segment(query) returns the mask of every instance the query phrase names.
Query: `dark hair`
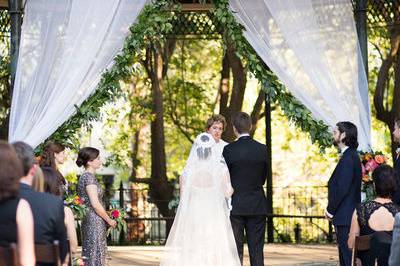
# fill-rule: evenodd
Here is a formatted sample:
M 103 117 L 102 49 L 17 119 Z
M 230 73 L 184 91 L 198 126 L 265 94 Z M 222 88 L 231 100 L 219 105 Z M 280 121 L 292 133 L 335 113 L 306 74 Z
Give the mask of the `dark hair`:
M 397 188 L 397 185 L 395 177 L 396 177 L 396 173 L 394 169 L 388 165 L 381 165 L 374 170 L 372 174 L 372 178 L 375 186 L 375 189 L 377 196 L 384 198 L 392 198 L 393 195 Z
M 396 125 L 399 127 L 400 127 L 400 117 L 396 117 L 398 118 L 395 118 L 394 123 Z
M 76 163 L 78 166 L 79 167 L 83 166 L 86 167 L 88 162 L 91 161 L 95 160 L 99 155 L 99 153 L 100 153 L 98 149 L 91 147 L 85 147 L 81 149 L 80 149 L 78 153 L 78 157 L 76 161 Z
M 57 142 L 53 141 L 48 141 L 45 146 L 43 150 L 43 152 L 41 156 L 40 165 L 42 167 L 52 167 L 53 169 L 57 169 L 54 153 L 59 153 L 65 150 L 65 146 Z
M 20 141 L 12 143 L 12 145 L 18 157 L 22 164 L 23 170 L 23 176 L 26 176 L 29 172 L 29 171 L 36 163 L 33 148 L 29 145 L 24 142 Z
M 346 137 L 342 140 L 345 145 L 351 148 L 356 149 L 358 146 L 358 139 L 357 141 L 358 135 L 357 128 L 353 123 L 346 121 L 341 121 L 343 122 L 339 122 L 335 125 L 337 126 L 340 133 L 345 133 Z
M 248 133 L 249 133 L 251 129 L 252 123 L 250 116 L 247 113 L 243 112 L 237 112 L 232 118 L 232 123 L 233 125 L 236 129 L 239 134 Z
M 10 198 L 17 196 L 19 187 L 19 181 L 23 174 L 23 168 L 21 163 L 13 147 L 9 144 L 4 141 L 0 141 L 0 170 L 1 168 L 0 175 L 0 202 L 4 201 Z
M 60 187 L 60 183 L 59 181 L 60 179 L 59 172 L 50 167 L 42 167 L 43 174 L 44 178 L 44 191 L 48 193 L 53 194 L 57 196 L 61 196 L 62 194 Z
M 213 115 L 207 120 L 206 125 L 206 130 L 210 129 L 211 126 L 215 123 L 222 123 L 223 127 L 223 131 L 226 127 L 226 123 L 227 124 L 226 120 L 224 116 L 220 114 L 216 114 L 214 115 Z

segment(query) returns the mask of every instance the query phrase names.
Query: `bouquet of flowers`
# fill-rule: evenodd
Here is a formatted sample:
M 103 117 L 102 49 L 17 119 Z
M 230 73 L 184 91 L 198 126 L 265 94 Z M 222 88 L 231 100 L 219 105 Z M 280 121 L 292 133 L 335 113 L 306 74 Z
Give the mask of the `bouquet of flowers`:
M 83 258 L 73 258 L 72 262 L 72 266 L 85 266 L 85 263 Z
M 73 212 L 75 217 L 79 219 L 83 219 L 85 215 L 87 210 L 83 200 L 77 195 L 69 195 L 65 197 L 64 204 L 70 208 Z
M 360 153 L 360 158 L 362 165 L 362 184 L 361 191 L 366 194 L 365 195 L 365 199 L 366 201 L 371 200 L 375 198 L 375 192 L 372 177 L 372 172 L 379 166 L 386 163 L 388 159 L 384 156 L 382 152 L 368 152 L 366 153 Z
M 125 234 L 127 231 L 127 225 L 125 219 L 126 215 L 125 211 L 119 208 L 112 208 L 109 212 L 110 217 L 117 222 L 117 224 L 115 228 L 110 227 L 107 231 L 107 236 L 113 231 L 121 232 L 122 230 Z

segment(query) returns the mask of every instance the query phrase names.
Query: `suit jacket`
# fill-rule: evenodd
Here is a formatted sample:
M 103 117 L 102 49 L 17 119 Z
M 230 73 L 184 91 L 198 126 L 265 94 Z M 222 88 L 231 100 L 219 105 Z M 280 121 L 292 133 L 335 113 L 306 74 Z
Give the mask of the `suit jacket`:
M 327 211 L 333 215 L 333 225 L 350 225 L 353 213 L 356 207 L 361 201 L 361 175 L 362 177 L 361 163 L 356 149 L 347 148 L 340 159 L 328 183 L 328 204 Z
M 267 151 L 266 146 L 254 140 L 250 137 L 241 137 L 236 141 L 225 146 L 223 153 L 226 162 L 230 173 L 231 181 L 234 192 L 232 196 L 232 206 L 231 215 L 266 215 L 268 212 L 266 199 L 263 186 L 265 182 L 267 173 Z
M 393 199 L 392 199 L 395 204 L 400 205 L 400 157 L 397 157 L 395 161 L 394 162 L 394 168 L 396 172 L 396 176 L 397 188 L 393 196 Z
M 21 183 L 20 185 L 19 192 L 20 197 L 26 199 L 30 205 L 32 211 L 34 222 L 34 233 L 35 243 L 40 244 L 52 244 L 54 240 L 58 240 L 60 245 L 60 253 L 61 261 L 64 261 L 66 255 L 68 250 L 67 241 L 66 229 L 64 221 L 64 208 L 62 199 L 53 195 L 46 193 L 41 193 L 33 190 L 29 185 Z
M 393 231 L 392 241 L 390 255 L 388 265 L 391 266 L 396 266 L 400 265 L 400 213 L 398 213 L 397 215 L 396 213 Z

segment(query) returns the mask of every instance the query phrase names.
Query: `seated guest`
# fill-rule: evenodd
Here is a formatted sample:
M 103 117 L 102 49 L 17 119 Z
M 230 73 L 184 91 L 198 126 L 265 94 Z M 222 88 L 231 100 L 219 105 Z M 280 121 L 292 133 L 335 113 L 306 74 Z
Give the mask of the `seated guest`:
M 58 240 L 60 245 L 60 257 L 61 261 L 64 261 L 68 250 L 66 234 L 66 229 L 64 223 L 64 211 L 63 202 L 60 198 L 50 194 L 37 192 L 32 189 L 32 183 L 35 170 L 38 166 L 36 163 L 33 150 L 29 145 L 23 142 L 16 142 L 12 144 L 22 164 L 24 176 L 20 179 L 19 196 L 27 200 L 31 207 L 34 220 L 34 226 L 35 244 L 51 244 L 56 240 Z M 48 265 L 46 264 L 36 264 L 39 265 Z
M 400 208 L 392 202 L 392 196 L 395 191 L 396 187 L 395 172 L 391 166 L 383 165 L 375 169 L 372 175 L 377 197 L 374 200 L 360 204 L 356 209 L 353 215 L 349 236 L 348 244 L 349 248 L 354 248 L 355 237 L 359 235 L 372 235 L 376 232 L 386 232 L 391 235 L 393 230 L 394 222 L 394 217 L 400 210 Z M 363 265 L 375 265 L 374 262 L 376 258 L 373 256 L 371 251 L 359 252 L 359 258 Z M 388 263 L 389 250 L 390 246 L 388 245 L 380 249 L 388 248 L 388 251 L 384 257 L 378 257 L 378 265 L 387 265 Z M 384 254 L 381 251 L 380 254 Z
M 59 185 L 59 173 L 50 167 L 43 167 L 44 183 L 45 192 L 61 197 L 61 191 Z M 77 241 L 77 237 L 76 233 L 74 216 L 72 210 L 68 207 L 64 205 L 64 210 L 65 218 L 64 222 L 67 230 L 67 235 L 70 242 L 70 249 L 72 253 L 76 253 L 78 244 Z
M 395 217 L 395 222 L 393 232 L 393 237 L 390 254 L 389 261 L 389 266 L 396 266 L 400 265 L 400 213 L 397 213 Z
M 33 219 L 31 209 L 27 201 L 18 197 L 19 179 L 23 175 L 22 166 L 12 146 L 0 140 L 0 214 L 0 246 L 6 247 L 13 243 L 17 243 L 20 265 L 27 266 L 31 266 L 35 265 L 34 238 Z

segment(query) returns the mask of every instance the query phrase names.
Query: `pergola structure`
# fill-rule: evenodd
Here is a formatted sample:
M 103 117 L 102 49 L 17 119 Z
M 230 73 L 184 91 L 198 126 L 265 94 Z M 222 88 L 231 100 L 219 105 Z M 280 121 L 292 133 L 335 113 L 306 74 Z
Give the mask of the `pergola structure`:
M 174 31 L 170 38 L 219 38 L 222 31 L 222 25 L 216 24 L 211 11 L 213 7 L 212 0 L 203 1 L 197 0 L 180 0 L 182 7 L 178 14 L 173 22 L 174 26 Z M 376 27 L 388 26 L 390 23 L 394 26 L 400 22 L 394 20 L 400 16 L 392 16 L 394 21 L 388 21 L 378 14 L 385 13 L 391 13 L 400 12 L 395 8 L 400 6 L 400 0 L 385 1 L 383 0 L 352 0 L 357 28 L 364 64 L 368 74 L 367 67 L 368 58 L 367 53 L 367 28 L 370 29 Z M 21 28 L 24 0 L 0 0 L 0 13 L 0 18 L 3 22 L 11 21 L 0 26 L 0 37 L 10 37 L 11 75 L 11 85 L 15 77 L 18 52 L 19 39 Z M 271 142 L 271 113 L 270 102 L 266 98 L 265 105 L 266 131 L 266 142 L 269 152 L 268 164 L 269 166 L 267 180 L 267 197 L 268 205 L 271 211 L 273 206 L 273 197 Z M 268 222 L 267 232 L 268 238 L 268 242 L 273 242 L 273 213 L 271 213 Z

